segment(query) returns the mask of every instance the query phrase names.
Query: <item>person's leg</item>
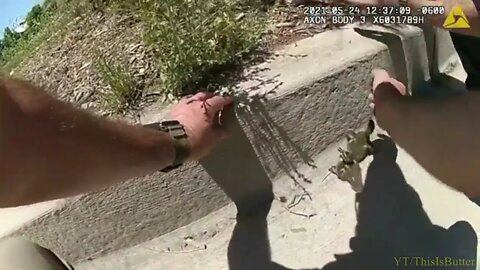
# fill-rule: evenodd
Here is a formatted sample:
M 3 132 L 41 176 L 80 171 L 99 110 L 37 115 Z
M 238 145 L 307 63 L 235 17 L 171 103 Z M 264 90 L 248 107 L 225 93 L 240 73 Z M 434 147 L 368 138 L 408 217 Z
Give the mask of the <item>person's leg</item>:
M 457 52 L 468 75 L 466 82 L 466 86 L 468 90 L 473 91 L 480 91 L 480 37 L 468 36 L 456 33 L 451 32 L 450 34 L 454 45 Z
M 451 37 L 456 50 L 468 75 L 465 83 L 466 87 L 469 91 L 480 91 L 480 37 L 476 37 L 463 35 L 451 32 Z M 480 206 L 480 197 L 475 198 L 470 198 L 471 201 Z
M 17 269 L 26 270 L 74 270 L 72 266 L 62 260 L 51 251 L 27 240 L 23 238 L 12 238 L 0 241 L 0 269 L 13 270 Z

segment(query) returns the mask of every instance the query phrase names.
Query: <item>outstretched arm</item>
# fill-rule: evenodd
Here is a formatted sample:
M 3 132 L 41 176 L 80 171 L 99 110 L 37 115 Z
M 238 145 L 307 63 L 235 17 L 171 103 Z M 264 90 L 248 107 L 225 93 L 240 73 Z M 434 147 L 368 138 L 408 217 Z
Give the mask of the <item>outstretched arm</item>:
M 404 85 L 392 78 L 384 71 L 376 71 L 374 83 L 375 114 L 379 125 L 387 131 L 395 142 L 415 158 L 417 162 L 433 175 L 448 185 L 464 193 L 470 197 L 480 196 L 480 156 L 478 152 L 480 148 L 480 124 L 477 119 L 480 114 L 480 92 L 470 91 L 460 96 L 439 100 L 421 100 L 408 96 L 404 96 Z
M 42 90 L 26 82 L 8 78 L 0 78 L 0 207 L 8 207 L 34 203 L 93 191 L 131 178 L 145 175 L 162 169 L 174 163 L 175 153 L 173 142 L 170 136 L 163 132 L 100 118 L 70 105 L 55 99 Z M 231 99 L 200 93 L 194 99 L 200 101 L 188 103 L 184 100 L 173 108 L 170 119 L 175 119 L 184 125 L 192 147 L 190 160 L 196 160 L 206 155 L 222 137 L 222 132 L 214 128 L 214 119 L 218 112 L 231 102 Z M 212 106 L 209 113 L 205 114 L 202 107 L 203 100 Z

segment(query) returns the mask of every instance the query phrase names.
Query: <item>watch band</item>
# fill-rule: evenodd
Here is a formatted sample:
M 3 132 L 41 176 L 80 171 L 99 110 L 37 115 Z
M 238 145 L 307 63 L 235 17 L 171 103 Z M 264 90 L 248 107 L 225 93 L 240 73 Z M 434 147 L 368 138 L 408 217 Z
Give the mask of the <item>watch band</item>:
M 155 123 L 144 125 L 144 127 L 157 129 L 157 130 L 168 133 L 172 137 L 174 142 L 175 152 L 175 159 L 173 164 L 160 171 L 164 172 L 168 172 L 181 166 L 190 155 L 190 146 L 187 135 L 182 124 L 175 120 L 170 120 L 166 121 L 158 122 Z

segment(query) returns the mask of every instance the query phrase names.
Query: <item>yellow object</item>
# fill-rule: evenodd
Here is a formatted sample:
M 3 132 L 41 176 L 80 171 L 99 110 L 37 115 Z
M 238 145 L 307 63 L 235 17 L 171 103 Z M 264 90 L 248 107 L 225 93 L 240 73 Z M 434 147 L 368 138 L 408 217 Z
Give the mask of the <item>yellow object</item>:
M 463 11 L 459 5 L 456 5 L 451 11 L 448 15 L 443 25 L 444 28 L 454 29 L 455 28 L 461 28 L 465 29 L 466 28 L 470 28 L 469 22 Z

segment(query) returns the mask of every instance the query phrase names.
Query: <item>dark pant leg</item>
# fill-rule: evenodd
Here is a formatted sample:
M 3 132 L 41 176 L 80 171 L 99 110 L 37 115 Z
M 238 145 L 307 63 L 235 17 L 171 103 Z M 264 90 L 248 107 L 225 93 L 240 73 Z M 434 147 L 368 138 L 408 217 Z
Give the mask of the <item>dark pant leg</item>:
M 454 45 L 457 52 L 468 75 L 467 79 L 465 83 L 468 90 L 471 91 L 480 91 L 480 37 L 476 37 L 463 35 L 451 32 L 450 34 Z M 470 200 L 480 206 L 480 197 L 475 198 L 470 198 Z
M 480 91 L 480 37 L 468 36 L 451 32 L 450 34 L 455 48 L 459 55 L 463 65 L 468 75 L 466 82 L 466 86 L 468 90 L 473 91 Z

